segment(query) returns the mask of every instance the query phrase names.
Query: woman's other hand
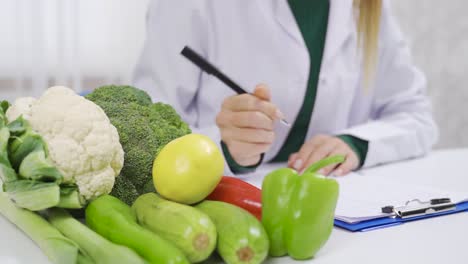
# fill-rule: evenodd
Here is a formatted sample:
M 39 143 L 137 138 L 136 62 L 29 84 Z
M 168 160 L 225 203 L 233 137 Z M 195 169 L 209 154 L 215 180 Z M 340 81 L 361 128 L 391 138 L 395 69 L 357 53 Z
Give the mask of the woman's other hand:
M 245 94 L 228 97 L 223 102 L 221 110 L 218 114 L 216 119 L 216 123 L 220 130 L 222 140 L 226 145 L 233 159 L 241 166 L 250 166 L 256 164 L 260 161 L 261 154 L 267 151 L 271 146 L 275 138 L 274 127 L 274 120 L 283 118 L 283 114 L 278 109 L 275 105 L 270 102 L 271 97 L 270 92 L 267 86 L 261 84 L 256 86 L 253 94 Z
M 320 173 L 324 175 L 329 175 L 332 171 L 335 176 L 342 176 L 359 167 L 359 159 L 355 152 L 342 140 L 337 137 L 326 135 L 317 135 L 303 144 L 299 152 L 290 155 L 288 162 L 288 166 L 300 172 L 302 171 L 312 164 L 326 157 L 336 155 L 343 155 L 347 158 L 344 163 L 327 167 L 321 170 Z

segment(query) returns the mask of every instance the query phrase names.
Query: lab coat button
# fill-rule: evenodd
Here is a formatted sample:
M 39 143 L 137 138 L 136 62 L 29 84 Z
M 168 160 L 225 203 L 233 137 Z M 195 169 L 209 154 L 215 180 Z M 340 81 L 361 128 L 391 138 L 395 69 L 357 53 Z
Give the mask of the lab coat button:
M 327 83 L 327 79 L 324 77 L 320 77 L 319 79 L 320 85 L 325 85 Z

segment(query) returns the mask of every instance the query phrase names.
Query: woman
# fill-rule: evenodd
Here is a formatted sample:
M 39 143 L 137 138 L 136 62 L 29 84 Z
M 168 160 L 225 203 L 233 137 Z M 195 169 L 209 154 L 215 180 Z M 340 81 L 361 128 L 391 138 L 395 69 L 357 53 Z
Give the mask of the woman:
M 390 11 L 388 2 L 380 0 L 253 0 L 249 1 L 229 0 L 218 1 L 200 0 L 153 0 L 147 18 L 147 37 L 143 52 L 135 72 L 135 86 L 147 90 L 155 100 L 170 103 L 193 128 L 194 132 L 208 135 L 222 147 L 230 172 L 237 174 L 250 172 L 263 162 L 281 161 L 300 171 L 315 161 L 334 154 L 346 154 L 346 162 L 337 167 L 326 168 L 321 173 L 340 175 L 359 168 L 416 157 L 427 153 L 437 139 L 437 130 L 431 114 L 430 102 L 425 94 L 426 82 L 422 73 L 412 64 L 408 47 Z M 185 44 L 197 51 L 252 93 L 238 96 L 214 77 L 204 73 L 179 54 Z M 291 123 L 291 128 L 276 121 L 284 117 Z

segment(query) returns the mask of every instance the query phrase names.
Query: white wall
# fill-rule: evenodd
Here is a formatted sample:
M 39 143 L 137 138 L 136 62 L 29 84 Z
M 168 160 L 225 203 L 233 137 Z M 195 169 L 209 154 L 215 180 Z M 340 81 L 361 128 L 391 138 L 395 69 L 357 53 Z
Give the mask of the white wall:
M 394 11 L 399 19 L 403 30 L 410 41 L 416 63 L 421 67 L 428 77 L 429 85 L 429 92 L 433 100 L 435 116 L 442 133 L 438 147 L 468 147 L 468 17 L 467 13 L 468 7 L 468 0 L 450 0 L 446 1 L 436 0 L 393 0 Z
M 90 89 L 102 84 L 117 83 L 129 83 L 133 67 L 144 39 L 145 10 L 149 0 L 0 0 L 0 98 L 12 99 L 19 96 L 36 94 L 49 85 L 58 84 L 66 84 L 78 90 Z M 436 118 L 441 130 L 441 139 L 438 147 L 468 147 L 468 17 L 466 13 L 468 2 L 464 0 L 451 0 L 447 1 L 433 0 L 392 0 L 395 12 L 413 48 L 415 61 L 428 75 L 429 83 L 429 92 L 433 100 Z
M 0 97 L 12 98 L 24 95 L 35 95 L 50 85 L 59 84 L 68 85 L 78 91 L 86 90 L 101 84 L 116 83 L 129 83 L 132 70 L 144 39 L 146 7 L 149 0 L 0 0 Z

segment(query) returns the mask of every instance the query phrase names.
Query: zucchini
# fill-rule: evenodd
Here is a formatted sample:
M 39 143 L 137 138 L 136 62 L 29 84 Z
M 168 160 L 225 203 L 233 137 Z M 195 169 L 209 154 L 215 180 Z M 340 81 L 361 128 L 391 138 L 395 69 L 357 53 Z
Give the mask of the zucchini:
M 195 207 L 208 215 L 215 223 L 218 234 L 218 240 L 217 251 L 226 263 L 231 264 L 251 264 L 262 263 L 267 256 L 269 248 L 269 241 L 266 233 L 260 222 L 252 215 L 247 211 L 239 207 L 227 203 L 215 201 L 204 201 L 195 206 Z
M 148 193 L 139 197 L 135 202 L 132 207 L 137 217 L 139 224 L 164 238 L 179 248 L 186 256 L 191 263 L 197 263 L 206 260 L 215 249 L 217 236 L 215 225 L 207 215 L 192 207 L 167 200 L 154 193 Z

